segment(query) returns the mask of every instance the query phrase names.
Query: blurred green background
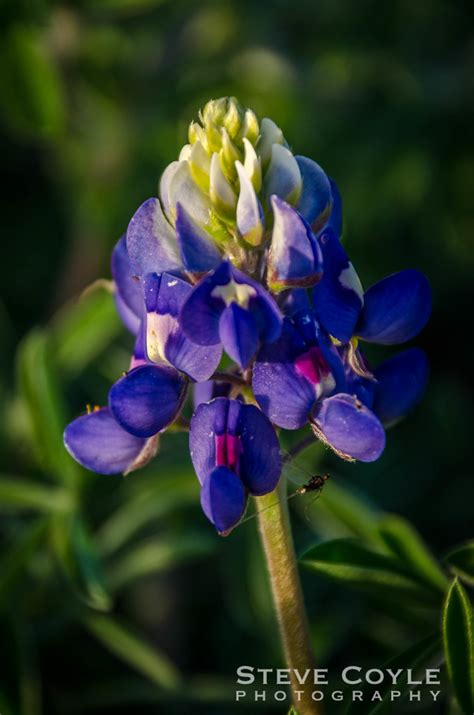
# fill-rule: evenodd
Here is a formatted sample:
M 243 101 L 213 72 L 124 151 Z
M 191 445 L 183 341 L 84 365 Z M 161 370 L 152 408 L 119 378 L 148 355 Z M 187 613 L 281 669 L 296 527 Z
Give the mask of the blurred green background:
M 0 94 L 2 100 L 0 134 L 3 227 L 0 320 L 1 351 L 0 600 L 0 712 L 4 715 L 99 713 L 284 713 L 281 704 L 233 705 L 235 668 L 243 663 L 264 667 L 283 665 L 254 521 L 242 526 L 228 539 L 218 539 L 199 509 L 197 488 L 182 433 L 164 437 L 159 459 L 126 479 L 96 476 L 78 468 L 61 447 L 63 425 L 89 403 L 104 404 L 109 384 L 126 368 L 131 341 L 116 319 L 110 295 L 100 287 L 78 303 L 77 295 L 96 278 L 109 276 L 109 254 L 139 203 L 155 193 L 160 174 L 186 140 L 186 126 L 207 99 L 229 94 L 281 126 L 294 151 L 313 157 L 337 182 L 344 198 L 344 242 L 365 286 L 404 266 L 426 271 L 434 290 L 434 318 L 416 342 L 428 351 L 433 371 L 424 403 L 402 424 L 390 432 L 385 456 L 373 465 L 344 465 L 316 448 L 303 459 L 310 468 L 329 469 L 332 479 L 315 504 L 292 502 L 298 553 L 321 539 L 354 536 L 371 545 L 387 511 L 408 518 L 438 558 L 472 535 L 473 508 L 472 451 L 472 322 L 474 134 L 472 4 L 437 0 L 380 2 L 340 0 L 251 1 L 87 0 L 68 2 L 13 0 L 2 3 Z M 440 612 L 397 592 L 360 593 L 324 576 L 304 572 L 304 585 L 319 663 L 335 670 L 351 662 L 378 666 L 437 628 Z M 458 713 L 450 695 L 438 706 L 421 703 L 416 712 Z M 386 353 L 372 351 L 375 362 Z M 329 703 L 330 714 L 342 707 Z

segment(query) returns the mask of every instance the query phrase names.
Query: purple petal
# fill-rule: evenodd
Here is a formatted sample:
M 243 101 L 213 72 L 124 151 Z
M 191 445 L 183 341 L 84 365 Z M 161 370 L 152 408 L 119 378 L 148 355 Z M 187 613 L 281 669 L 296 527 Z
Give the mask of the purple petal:
M 193 386 L 193 406 L 195 410 L 202 403 L 208 402 L 217 397 L 228 397 L 232 386 L 228 383 L 222 382 L 217 382 L 212 380 L 208 380 L 203 382 L 198 383 Z
M 325 224 L 330 212 L 332 196 L 330 183 L 328 177 L 320 166 L 312 160 L 303 156 L 295 156 L 300 170 L 303 181 L 302 193 L 297 208 L 304 218 L 315 230 L 319 230 Z
M 243 368 L 247 367 L 250 361 L 256 353 L 258 345 L 258 335 L 256 323 L 252 315 L 246 310 L 235 303 L 231 303 L 224 311 L 221 316 L 219 323 L 219 334 L 225 350 L 232 359 Z
M 318 237 L 322 248 L 324 271 L 323 276 L 319 283 L 313 288 L 314 308 L 319 321 L 330 334 L 342 342 L 347 342 L 351 338 L 363 304 L 362 287 L 355 271 L 339 241 L 331 229 L 327 229 Z
M 327 227 L 332 229 L 337 237 L 340 238 L 343 231 L 342 202 L 342 198 L 336 183 L 333 179 L 329 178 L 332 197 L 332 206 L 330 216 L 327 225 Z
M 299 334 L 289 320 L 285 319 L 281 338 L 277 341 L 262 348 L 259 353 L 253 369 L 253 390 L 260 407 L 273 423 L 286 429 L 296 429 L 305 425 L 316 401 L 316 392 L 313 385 L 295 368 L 295 357 L 304 350 L 305 346 Z
M 179 202 L 176 208 L 176 229 L 178 244 L 181 256 L 185 269 L 191 273 L 204 273 L 212 270 L 218 266 L 222 259 L 220 253 L 209 235 L 195 223 Z
M 111 269 L 116 288 L 115 297 L 118 311 L 125 325 L 132 333 L 136 334 L 144 309 L 142 291 L 139 280 L 134 274 L 128 253 L 125 236 L 123 236 L 115 246 L 112 254 Z
M 218 459 L 216 444 L 221 436 L 230 435 L 233 443 L 240 444 L 239 463 L 237 470 L 247 489 L 255 495 L 266 493 L 274 489 L 280 475 L 281 465 L 278 440 L 271 424 L 262 412 L 255 406 L 224 398 L 217 398 L 208 403 L 200 404 L 192 417 L 190 429 L 190 453 L 197 476 L 202 483 L 217 465 Z
M 432 301 L 430 285 L 426 276 L 417 270 L 407 269 L 391 275 L 372 286 L 364 295 L 364 306 L 355 330 L 357 335 L 367 341 L 390 345 L 397 344 L 410 340 L 425 326 L 431 313 Z
M 109 409 L 106 407 L 77 418 L 68 425 L 64 433 L 64 442 L 67 449 L 74 459 L 89 470 L 102 474 L 115 474 L 127 472 L 131 465 L 136 461 L 146 444 L 147 439 L 141 439 L 124 430 L 113 417 Z
M 283 300 L 279 303 L 285 315 L 291 317 L 297 312 L 304 310 L 308 312 L 312 310 L 309 298 L 309 295 L 307 290 L 303 288 L 296 288 L 289 291 L 285 294 Z
M 180 319 L 181 326 L 186 335 L 198 345 L 216 345 L 220 343 L 219 328 L 219 318 L 226 305 L 223 299 L 214 295 L 215 289 L 221 286 L 227 286 L 231 280 L 231 266 L 227 261 L 223 261 L 215 271 L 201 280 L 194 288 L 182 308 Z
M 131 360 L 130 366 L 130 370 L 134 368 L 147 363 L 148 361 L 146 353 L 146 320 L 141 320 L 137 333 L 134 346 L 133 354 Z
M 274 222 L 268 264 L 268 279 L 269 285 L 274 291 L 293 286 L 308 287 L 313 285 L 320 280 L 322 272 L 322 257 L 321 250 L 314 237 L 309 226 L 295 210 L 276 196 L 272 196 L 271 200 L 274 216 Z
M 208 474 L 203 481 L 201 493 L 201 505 L 206 516 L 214 525 L 219 533 L 225 534 L 237 524 L 243 516 L 246 505 L 246 495 L 242 481 L 231 471 L 225 467 L 217 467 Z
M 133 335 L 137 334 L 140 328 L 141 320 L 128 306 L 124 301 L 119 292 L 115 292 L 114 297 L 117 311 L 124 325 Z
M 376 369 L 374 374 L 377 380 L 375 391 L 374 411 L 385 426 L 392 425 L 408 413 L 419 401 L 427 385 L 429 368 L 427 357 L 423 351 L 417 348 L 413 348 L 400 353 L 385 361 Z
M 179 321 L 179 314 L 186 300 L 192 292 L 192 286 L 185 281 L 167 273 L 163 273 L 161 277 L 152 274 L 145 279 L 145 289 L 147 312 L 147 353 L 150 360 L 157 363 L 166 362 L 196 381 L 207 380 L 216 370 L 221 358 L 222 351 L 220 345 L 210 346 L 200 346 L 190 340 L 181 329 Z
M 215 441 L 216 433 L 221 434 L 225 431 L 229 404 L 229 399 L 220 396 L 207 403 L 202 403 L 196 409 L 191 420 L 189 438 L 190 454 L 197 477 L 202 484 L 205 478 L 216 466 L 216 446 Z
M 109 393 L 109 405 L 113 415 L 119 424 L 130 433 L 140 437 L 149 437 L 161 431 L 173 421 L 181 409 L 186 392 L 186 382 L 175 369 L 156 365 L 144 365 L 134 369 L 113 385 Z
M 354 396 L 346 394 L 338 394 L 322 401 L 319 405 L 314 417 L 314 430 L 317 436 L 343 458 L 368 462 L 372 462 L 379 458 L 385 446 L 385 432 L 377 417 Z
M 241 439 L 241 452 L 239 470 L 240 476 L 250 493 L 256 496 L 265 494 L 274 490 L 281 474 L 282 464 L 278 438 L 273 427 L 265 415 L 255 406 L 242 404 L 239 413 L 238 433 Z
M 165 271 L 179 271 L 183 269 L 177 245 L 175 231 L 164 216 L 159 200 L 155 198 L 150 198 L 141 205 L 135 213 L 130 222 L 127 232 L 127 248 L 133 270 L 136 274 L 141 276 L 153 272 L 159 274 Z

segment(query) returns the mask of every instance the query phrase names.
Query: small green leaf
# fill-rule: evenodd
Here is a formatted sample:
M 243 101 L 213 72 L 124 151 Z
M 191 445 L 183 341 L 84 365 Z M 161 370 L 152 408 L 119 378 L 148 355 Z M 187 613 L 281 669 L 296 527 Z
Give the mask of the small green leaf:
M 370 550 L 355 540 L 347 539 L 337 539 L 317 545 L 304 554 L 300 561 L 302 565 L 336 580 L 344 582 L 351 586 L 391 596 L 396 593 L 414 597 L 424 601 L 433 602 L 432 593 L 422 584 L 416 582 L 397 560 L 386 555 Z
M 448 587 L 448 581 L 445 575 L 417 532 L 405 519 L 394 515 L 388 515 L 381 520 L 378 529 L 383 541 L 391 553 L 412 571 L 414 577 L 422 580 L 434 588 L 444 593 Z
M 121 325 L 114 302 L 113 296 L 107 284 L 99 282 L 97 288 L 93 287 L 77 300 L 69 304 L 57 314 L 52 325 L 52 343 L 54 347 L 55 361 L 62 370 L 71 375 L 77 374 L 108 346 L 121 329 Z
M 59 512 L 63 513 L 70 510 L 73 504 L 72 494 L 64 489 L 43 486 L 40 483 L 18 477 L 0 475 L 0 511 L 11 511 L 26 510 L 46 512 Z
M 89 630 L 107 649 L 139 672 L 161 688 L 175 691 L 181 683 L 180 673 L 166 655 L 153 648 L 138 635 L 111 617 L 95 615 L 86 618 L 83 623 Z
M 287 715 L 299 715 L 298 711 L 296 709 L 294 706 L 291 706 L 290 710 L 289 710 Z
M 63 483 L 76 484 L 80 476 L 80 471 L 63 446 L 63 432 L 66 422 L 63 406 L 46 334 L 37 329 L 28 334 L 19 347 L 17 362 L 20 390 L 29 420 L 32 442 L 38 459 L 45 472 L 50 473 Z
M 453 574 L 456 575 L 470 585 L 474 585 L 474 541 L 470 541 L 455 548 L 446 555 L 443 560 Z
M 111 608 L 111 599 L 106 589 L 102 566 L 93 541 L 83 521 L 76 517 L 70 517 L 56 516 L 53 521 L 51 530 L 53 545 L 63 571 L 77 596 L 92 608 L 105 612 Z
M 396 690 L 406 691 L 411 687 L 407 683 L 407 672 L 410 668 L 415 676 L 417 671 L 423 671 L 441 647 L 439 634 L 435 633 L 423 639 L 405 651 L 391 659 L 382 666 L 382 670 L 389 668 L 396 671 L 400 669 L 404 672 L 402 677 L 397 683 Z M 362 702 L 358 701 L 351 702 L 346 711 L 346 715 L 375 715 L 385 711 L 388 704 L 389 712 L 393 712 L 389 700 L 392 686 L 390 679 L 380 685 L 374 686 L 367 685 L 362 687 L 363 695 Z M 370 702 L 370 694 L 375 689 L 381 693 L 382 701 Z
M 474 708 L 474 653 L 473 630 L 473 615 L 472 606 L 463 587 L 456 577 L 452 583 L 446 599 L 443 615 L 443 631 L 445 656 L 449 675 L 457 700 L 463 711 L 467 715 L 472 715 Z
M 175 567 L 184 562 L 209 555 L 216 547 L 216 540 L 198 534 L 185 536 L 181 535 L 177 538 L 162 540 L 154 539 L 138 545 L 128 551 L 113 564 L 108 573 L 108 581 L 112 589 L 119 589 L 131 582 L 146 575 L 159 573 Z

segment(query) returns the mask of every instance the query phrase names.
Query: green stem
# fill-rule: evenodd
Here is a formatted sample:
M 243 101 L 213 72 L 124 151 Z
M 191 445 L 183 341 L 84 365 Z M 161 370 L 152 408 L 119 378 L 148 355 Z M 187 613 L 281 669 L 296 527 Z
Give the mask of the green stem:
M 302 677 L 307 669 L 314 669 L 314 660 L 310 640 L 308 623 L 296 561 L 290 526 L 287 501 L 284 494 L 284 480 L 281 480 L 278 488 L 273 492 L 257 499 L 259 529 L 267 564 L 273 597 L 286 663 L 290 670 L 291 690 L 294 705 L 300 715 L 322 715 L 322 705 L 311 698 L 312 690 L 311 676 L 303 686 L 297 678 L 293 670 L 298 670 Z

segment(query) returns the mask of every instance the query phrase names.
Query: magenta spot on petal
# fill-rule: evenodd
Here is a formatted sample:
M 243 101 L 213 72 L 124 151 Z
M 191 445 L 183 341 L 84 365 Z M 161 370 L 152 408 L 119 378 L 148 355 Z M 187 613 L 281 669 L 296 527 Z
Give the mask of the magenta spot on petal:
M 133 355 L 130 364 L 129 370 L 131 370 L 142 365 L 144 365 L 148 364 L 146 359 L 141 358 L 137 358 Z
M 215 436 L 216 448 L 216 466 L 225 466 L 235 473 L 238 474 L 239 463 L 241 448 L 240 438 L 237 436 L 224 433 L 225 434 Z
M 313 385 L 317 386 L 331 371 L 323 357 L 321 350 L 317 347 L 313 346 L 305 353 L 299 356 L 295 360 L 295 367 L 298 373 L 304 377 Z

